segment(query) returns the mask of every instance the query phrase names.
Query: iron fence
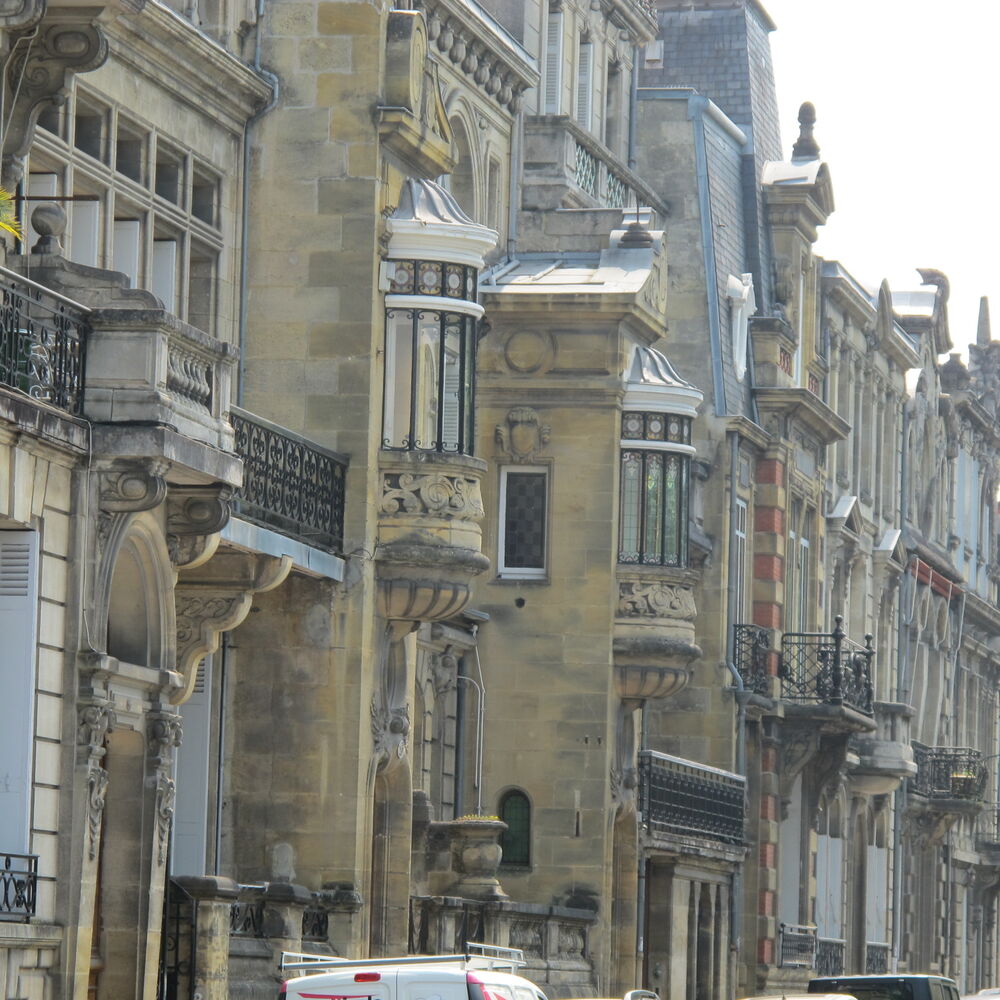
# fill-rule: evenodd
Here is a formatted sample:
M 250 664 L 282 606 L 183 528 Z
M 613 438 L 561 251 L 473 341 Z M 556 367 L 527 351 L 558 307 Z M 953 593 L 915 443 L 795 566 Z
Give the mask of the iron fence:
M 320 906 L 306 908 L 303 912 L 302 919 L 302 941 L 323 942 L 328 941 L 329 931 L 329 914 L 327 910 Z
M 789 701 L 843 705 L 869 715 L 873 714 L 874 694 L 871 665 L 874 654 L 871 635 L 867 635 L 863 646 L 847 638 L 842 627 L 842 618 L 837 615 L 833 633 L 786 633 L 782 638 L 781 668 L 782 698 Z
M 972 801 L 982 801 L 988 770 L 981 752 L 972 748 L 954 747 L 932 747 L 913 741 L 912 745 L 918 773 L 909 780 L 909 791 L 928 798 L 942 798 Z
M 247 412 L 233 408 L 230 418 L 235 432 L 236 450 L 244 464 L 244 483 L 236 498 L 236 509 L 240 516 L 330 551 L 341 552 L 343 542 L 344 496 L 347 459 L 320 447 L 291 432 Z
M 159 1000 L 189 1000 L 196 974 L 197 955 L 195 945 L 197 921 L 197 902 L 174 878 L 167 878 L 164 896 L 164 918 L 162 934 L 157 996 Z
M 639 798 L 641 815 L 647 828 L 657 831 L 692 836 L 702 836 L 733 844 L 742 844 L 744 840 L 745 794 L 746 778 L 735 774 L 648 750 L 639 752 Z
M 35 913 L 38 875 L 38 856 L 7 853 L 0 853 L 0 914 L 0 920 L 28 922 Z
M 889 973 L 891 947 L 886 943 L 867 942 L 865 954 L 865 974 L 872 975 L 880 975 Z
M 0 384 L 21 391 L 31 398 L 77 415 L 81 413 L 83 401 L 85 349 L 89 325 L 85 308 L 13 272 L 0 268 Z
M 771 651 L 771 630 L 752 624 L 735 624 L 733 628 L 734 632 L 734 653 L 735 665 L 743 681 L 744 689 L 767 695 L 770 691 L 770 678 L 768 670 L 768 657 Z
M 817 940 L 814 927 L 781 923 L 779 929 L 778 967 L 803 968 L 807 969 L 813 967 L 816 956 Z
M 846 946 L 846 941 L 842 939 L 837 939 L 817 937 L 815 965 L 817 976 L 840 976 L 844 974 Z
M 264 886 L 241 885 L 239 898 L 230 906 L 230 937 L 264 938 L 264 916 L 265 904 L 263 896 Z

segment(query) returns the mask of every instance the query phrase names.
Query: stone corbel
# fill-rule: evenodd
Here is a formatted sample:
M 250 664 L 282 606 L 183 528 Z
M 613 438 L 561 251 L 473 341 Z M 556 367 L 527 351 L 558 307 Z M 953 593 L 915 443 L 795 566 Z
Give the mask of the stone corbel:
M 38 117 L 47 105 L 59 106 L 65 102 L 73 75 L 97 69 L 107 60 L 108 42 L 105 33 L 95 22 L 104 7 L 49 8 L 41 24 L 16 32 L 10 43 L 11 56 L 6 71 L 6 100 L 2 109 L 3 120 L 7 125 L 2 148 L 3 163 L 2 176 L 4 186 L 10 191 L 23 174 L 23 159 L 31 145 Z M 14 4 L 25 13 L 16 16 L 35 16 L 27 10 L 36 4 Z
M 177 628 L 177 669 L 184 682 L 170 699 L 175 705 L 185 702 L 193 692 L 199 662 L 205 656 L 217 650 L 221 634 L 238 626 L 248 614 L 255 594 L 272 590 L 281 584 L 291 571 L 292 560 L 290 556 L 273 557 L 241 552 L 226 552 L 217 555 L 193 572 L 184 572 L 175 590 L 175 601 Z
M 820 748 L 820 733 L 816 730 L 802 729 L 784 733 L 781 743 L 781 770 L 779 784 L 779 791 L 783 812 L 786 803 L 790 801 L 795 780 L 805 769 Z
M 371 704 L 371 728 L 373 740 L 373 767 L 377 772 L 392 768 L 405 758 L 411 726 L 407 696 L 407 655 L 404 642 L 406 636 L 419 627 L 419 623 L 401 620 L 389 620 L 385 625 L 379 644 L 379 676 Z
M 635 812 L 637 805 L 637 790 L 638 784 L 635 703 L 619 699 L 617 708 L 615 753 L 610 775 L 610 783 L 612 799 L 619 815 Z
M 221 531 L 228 521 L 231 511 L 229 500 L 232 494 L 231 488 L 222 484 L 210 486 L 170 486 L 167 498 L 167 544 L 172 564 L 177 568 L 194 569 L 210 560 L 218 548 Z
M 181 746 L 183 729 L 181 717 L 175 713 L 161 711 L 147 713 L 147 750 L 151 765 L 158 770 L 170 772 L 175 749 Z

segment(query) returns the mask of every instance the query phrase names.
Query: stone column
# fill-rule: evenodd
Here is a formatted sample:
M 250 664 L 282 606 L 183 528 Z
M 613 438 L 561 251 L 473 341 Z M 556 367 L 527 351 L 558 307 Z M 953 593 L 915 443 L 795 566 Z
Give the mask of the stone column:
M 191 944 L 191 995 L 204 1000 L 229 1000 L 229 932 L 231 908 L 239 893 L 237 884 L 229 878 L 218 876 L 179 876 L 173 880 L 191 897 L 191 905 L 196 908 L 194 940 Z
M 274 964 L 276 969 L 283 951 L 297 952 L 302 950 L 302 927 L 303 913 L 313 902 L 312 892 L 303 886 L 291 883 L 269 883 L 264 891 L 264 933 L 274 952 Z

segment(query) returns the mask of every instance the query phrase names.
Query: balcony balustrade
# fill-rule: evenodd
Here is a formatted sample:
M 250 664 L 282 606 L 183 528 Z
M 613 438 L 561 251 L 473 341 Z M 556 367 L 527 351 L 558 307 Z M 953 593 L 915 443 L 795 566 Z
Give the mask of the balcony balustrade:
M 28 922 L 35 913 L 37 885 L 38 856 L 4 853 L 0 853 L 0 921 L 19 921 Z
M 344 509 L 344 496 L 347 459 L 257 416 L 234 407 L 231 412 L 236 450 L 244 464 L 243 487 L 237 492 L 235 511 L 244 519 L 271 528 L 314 546 L 338 553 L 342 550 Z
M 88 310 L 73 301 L 5 268 L 0 268 L 0 385 L 21 391 L 31 398 L 77 415 L 82 411 L 86 345 L 89 331 Z
M 817 942 L 815 927 L 808 925 L 797 925 L 781 923 L 779 931 L 778 967 L 808 969 L 813 967 L 816 960 Z
M 909 781 L 909 793 L 934 801 L 950 800 L 961 803 L 978 804 L 982 802 L 988 771 L 981 752 L 971 748 L 929 747 L 915 741 L 912 745 L 918 773 Z
M 744 839 L 745 797 L 746 780 L 743 776 L 649 750 L 639 752 L 639 792 L 640 810 L 645 826 L 653 832 L 708 838 L 730 844 L 742 844 Z
M 239 937 L 260 938 L 264 937 L 265 885 L 239 885 L 239 898 L 231 904 L 229 928 L 230 937 Z
M 865 975 L 884 975 L 890 971 L 890 962 L 891 948 L 888 943 L 882 943 L 866 942 L 865 965 Z
M 771 651 L 771 630 L 752 624 L 734 624 L 734 656 L 736 668 L 742 678 L 745 690 L 764 695 L 771 694 L 771 679 L 768 669 L 768 658 Z
M 873 714 L 872 659 L 874 655 L 871 636 L 867 635 L 863 646 L 847 638 L 842 627 L 842 618 L 837 616 L 833 633 L 785 633 L 782 640 L 781 665 L 781 691 L 783 700 L 802 703 L 820 703 L 850 708 L 869 716 Z
M 846 940 L 840 939 L 817 937 L 816 946 L 815 968 L 818 976 L 840 976 L 844 974 L 845 964 Z

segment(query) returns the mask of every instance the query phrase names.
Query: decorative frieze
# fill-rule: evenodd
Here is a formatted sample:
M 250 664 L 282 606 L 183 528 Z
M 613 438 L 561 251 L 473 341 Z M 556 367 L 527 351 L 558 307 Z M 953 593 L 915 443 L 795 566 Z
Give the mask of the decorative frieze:
M 479 520 L 484 516 L 479 480 L 462 475 L 435 473 L 420 475 L 408 472 L 398 473 L 392 472 L 383 476 L 383 489 L 380 508 L 383 514 L 426 514 Z
M 692 589 L 689 585 L 662 581 L 619 580 L 619 598 L 617 616 L 626 618 L 677 619 L 684 621 L 694 621 L 697 613 Z

